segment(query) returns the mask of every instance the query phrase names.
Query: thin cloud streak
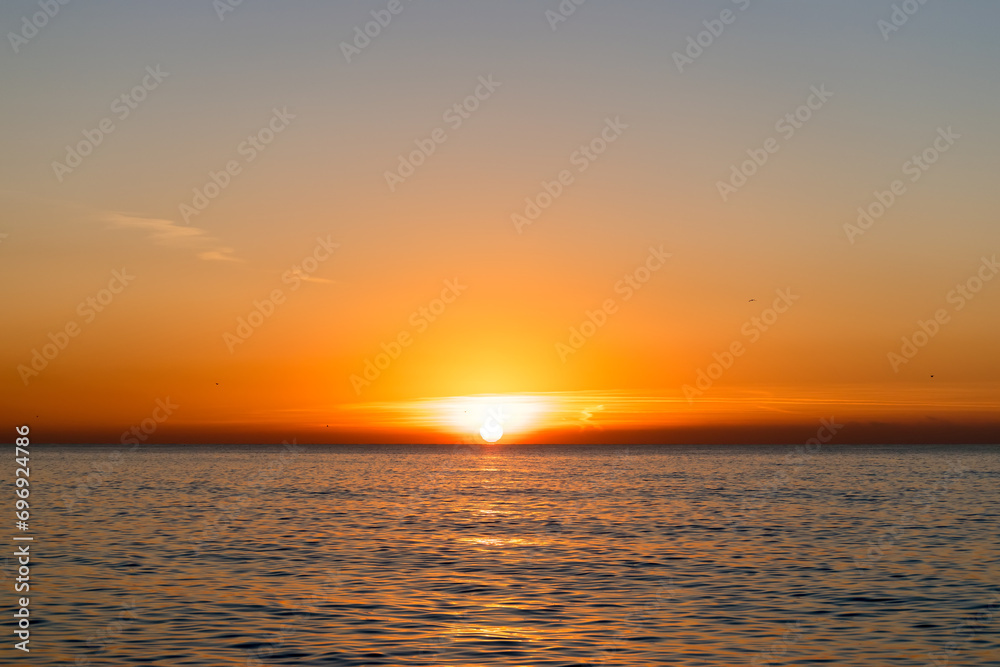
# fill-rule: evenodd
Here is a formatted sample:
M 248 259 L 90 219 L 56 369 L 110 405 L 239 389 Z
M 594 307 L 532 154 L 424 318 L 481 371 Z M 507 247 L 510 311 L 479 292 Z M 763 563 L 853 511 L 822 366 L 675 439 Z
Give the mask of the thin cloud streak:
M 171 220 L 146 217 L 118 212 L 105 212 L 99 218 L 115 229 L 128 229 L 144 231 L 155 244 L 171 246 L 214 246 L 219 240 L 208 235 L 206 230 L 196 227 L 178 224 Z M 197 258 L 207 261 L 243 261 L 232 254 L 236 251 L 230 247 L 215 246 L 197 252 Z

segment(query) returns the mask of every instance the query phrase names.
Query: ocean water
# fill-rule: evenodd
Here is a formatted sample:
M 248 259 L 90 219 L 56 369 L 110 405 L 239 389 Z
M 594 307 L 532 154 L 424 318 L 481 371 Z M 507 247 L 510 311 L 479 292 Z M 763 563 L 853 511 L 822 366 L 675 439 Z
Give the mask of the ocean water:
M 153 447 L 59 447 L 32 448 L 32 653 L 18 664 L 53 665 L 874 665 L 1000 665 L 1000 447 L 824 447 L 810 453 L 791 447 Z M 9 556 L 3 562 L 4 589 L 10 590 L 16 565 Z

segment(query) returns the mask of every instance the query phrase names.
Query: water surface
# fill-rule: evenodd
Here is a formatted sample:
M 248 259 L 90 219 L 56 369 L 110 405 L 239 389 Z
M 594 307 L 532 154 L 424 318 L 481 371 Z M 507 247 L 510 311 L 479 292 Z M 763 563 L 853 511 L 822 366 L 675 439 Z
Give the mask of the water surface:
M 33 453 L 33 648 L 28 664 L 176 665 L 977 665 L 1000 664 L 1000 502 L 1000 451 L 994 447 L 827 447 L 803 455 L 791 447 L 163 447 L 38 447 Z M 3 575 L 14 576 L 9 557 Z

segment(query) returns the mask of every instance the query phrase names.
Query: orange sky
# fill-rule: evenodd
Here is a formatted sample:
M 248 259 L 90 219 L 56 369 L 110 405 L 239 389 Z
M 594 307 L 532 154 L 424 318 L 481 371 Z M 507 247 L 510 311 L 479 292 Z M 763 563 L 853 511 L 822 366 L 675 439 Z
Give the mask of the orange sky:
M 904 439 L 998 438 L 1000 293 L 995 178 L 998 46 L 987 29 L 999 10 L 985 3 L 954 22 L 929 4 L 904 32 L 886 41 L 875 26 L 882 13 L 862 2 L 801 10 L 748 9 L 694 64 L 679 72 L 673 57 L 716 11 L 638 2 L 632 14 L 589 5 L 553 30 L 536 3 L 510 2 L 475 10 L 413 4 L 349 63 L 339 45 L 370 17 L 366 7 L 242 8 L 223 19 L 179 5 L 67 11 L 0 64 L 4 89 L 21 91 L 5 103 L 0 228 L 2 418 L 60 441 L 112 440 L 152 416 L 158 398 L 179 405 L 147 435 L 149 442 L 308 439 L 454 442 L 478 438 L 488 407 L 509 406 L 504 442 L 677 439 L 733 441 L 802 440 L 832 416 L 854 426 L 852 439 L 886 438 L 885 423 Z M 5 24 L 19 24 L 18 11 L 4 7 Z

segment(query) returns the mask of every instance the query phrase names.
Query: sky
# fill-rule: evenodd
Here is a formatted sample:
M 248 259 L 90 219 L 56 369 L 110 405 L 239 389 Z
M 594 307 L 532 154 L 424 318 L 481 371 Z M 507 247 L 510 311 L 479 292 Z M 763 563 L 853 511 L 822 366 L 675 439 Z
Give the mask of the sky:
M 11 0 L 2 4 L 0 178 L 1 416 L 54 442 L 451 442 L 570 442 L 805 441 L 832 418 L 844 424 L 837 441 L 996 441 L 1000 434 L 1000 282 L 996 155 L 1000 154 L 1000 45 L 995 38 L 1000 6 L 991 0 L 936 3 L 866 1 L 494 1 L 208 2 Z

